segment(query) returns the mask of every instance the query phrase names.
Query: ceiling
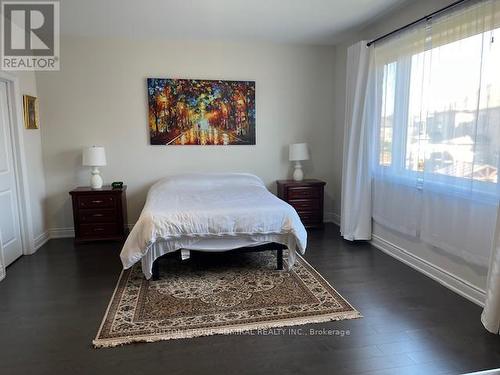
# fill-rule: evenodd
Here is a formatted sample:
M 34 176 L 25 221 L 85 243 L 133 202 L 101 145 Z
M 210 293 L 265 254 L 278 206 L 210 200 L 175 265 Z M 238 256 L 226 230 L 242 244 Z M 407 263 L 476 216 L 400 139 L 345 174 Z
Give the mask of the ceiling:
M 61 34 L 67 35 L 160 39 L 158 38 L 181 39 L 211 39 L 236 41 L 249 40 L 292 43 L 333 44 L 337 42 L 342 34 L 351 29 L 362 25 L 377 16 L 404 2 L 406 0 L 127 0 L 61 0 Z

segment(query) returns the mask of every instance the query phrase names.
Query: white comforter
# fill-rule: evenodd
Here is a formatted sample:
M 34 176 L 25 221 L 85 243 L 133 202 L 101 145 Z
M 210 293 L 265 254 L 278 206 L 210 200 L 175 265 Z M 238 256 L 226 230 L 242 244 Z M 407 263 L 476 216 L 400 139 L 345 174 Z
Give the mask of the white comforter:
M 270 242 L 285 244 L 289 250 L 288 264 L 291 268 L 295 260 L 296 252 L 305 253 L 307 238 L 307 233 L 294 208 L 269 192 L 261 180 L 254 175 L 237 173 L 199 174 L 184 174 L 166 178 L 153 185 L 148 194 L 145 206 L 136 224 L 128 237 L 120 255 L 124 268 L 128 269 L 137 262 L 141 260 L 143 273 L 147 279 L 151 278 L 152 265 L 155 259 L 167 253 L 181 249 L 209 251 L 223 251 L 245 246 L 255 246 Z

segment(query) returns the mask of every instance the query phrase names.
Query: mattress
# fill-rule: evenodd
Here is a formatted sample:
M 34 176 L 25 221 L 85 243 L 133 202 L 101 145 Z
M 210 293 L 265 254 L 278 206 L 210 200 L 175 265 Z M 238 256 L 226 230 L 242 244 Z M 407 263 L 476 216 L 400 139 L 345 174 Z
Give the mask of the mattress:
M 134 226 L 125 243 L 120 256 L 124 268 L 128 269 L 141 260 L 143 274 L 149 280 L 152 275 L 152 267 L 154 260 L 163 255 L 180 249 L 203 251 L 228 251 L 243 247 L 258 246 L 266 243 L 275 242 L 285 245 L 289 248 L 288 261 L 289 267 L 293 266 L 297 251 L 304 254 L 307 243 L 307 233 L 294 208 L 268 191 L 260 178 L 251 174 L 237 173 L 219 173 L 215 174 L 197 173 L 177 175 L 165 178 L 153 185 L 148 193 L 145 205 L 137 222 Z

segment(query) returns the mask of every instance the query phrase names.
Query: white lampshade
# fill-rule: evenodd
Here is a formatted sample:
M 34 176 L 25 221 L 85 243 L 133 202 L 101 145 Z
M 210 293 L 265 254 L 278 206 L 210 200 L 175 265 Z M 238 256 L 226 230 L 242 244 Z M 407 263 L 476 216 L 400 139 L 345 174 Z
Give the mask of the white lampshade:
M 91 167 L 106 166 L 106 158 L 105 151 L 104 147 L 97 146 L 94 146 L 83 149 L 83 153 L 82 161 L 83 166 L 93 166 Z
M 291 144 L 289 147 L 289 160 L 292 161 L 297 161 L 308 160 L 309 158 L 309 151 L 307 143 L 299 143 L 295 144 Z

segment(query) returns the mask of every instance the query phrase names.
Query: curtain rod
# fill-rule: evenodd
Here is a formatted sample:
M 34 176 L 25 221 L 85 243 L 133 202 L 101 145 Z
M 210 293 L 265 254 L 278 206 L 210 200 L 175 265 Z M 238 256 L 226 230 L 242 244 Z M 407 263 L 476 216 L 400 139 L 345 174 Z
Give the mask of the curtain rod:
M 447 6 L 427 15 L 416 20 L 406 25 L 396 29 L 377 38 L 367 43 L 368 47 L 373 44 L 392 35 L 400 32 L 406 29 L 423 21 L 428 21 L 433 17 L 448 10 L 449 9 L 454 7 L 469 0 L 460 0 L 452 3 Z

